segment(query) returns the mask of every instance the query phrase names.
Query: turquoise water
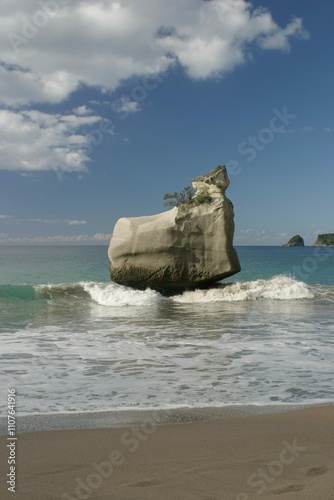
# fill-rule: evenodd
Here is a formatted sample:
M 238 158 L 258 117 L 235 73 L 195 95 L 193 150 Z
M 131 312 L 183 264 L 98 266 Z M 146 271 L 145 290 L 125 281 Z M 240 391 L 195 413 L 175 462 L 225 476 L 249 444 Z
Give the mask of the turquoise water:
M 1 397 L 5 399 L 7 389 L 14 387 L 18 395 L 18 406 L 20 414 L 32 414 L 143 408 L 199 407 L 234 405 L 254 403 L 261 405 L 296 404 L 334 401 L 334 251 L 332 247 L 323 248 L 237 247 L 242 269 L 240 273 L 227 280 L 226 286 L 188 292 L 168 298 L 152 290 L 136 291 L 110 282 L 107 247 L 60 246 L 56 247 L 1 247 L 0 251 L 0 327 L 1 349 L 0 353 Z
M 260 279 L 258 278 L 267 279 L 280 274 L 293 276 L 297 279 L 309 284 L 334 285 L 334 247 L 257 247 L 237 247 L 239 258 L 241 262 L 242 271 L 233 278 L 244 281 Z
M 107 247 L 101 246 L 30 246 L 14 246 L 8 247 L 2 246 L 0 249 L 0 267 L 1 273 L 0 280 L 0 284 L 31 285 L 46 283 L 53 283 L 89 281 L 110 281 L 109 270 L 109 263 L 107 253 Z
M 50 283 L 78 282 L 83 281 L 110 282 L 107 246 L 47 246 L 9 247 L 1 246 L 0 251 L 0 284 L 21 284 L 32 285 Z M 334 247 L 297 247 L 293 248 L 271 247 L 241 246 L 236 247 L 242 267 L 242 271 L 233 277 L 233 281 L 243 281 L 261 279 L 267 279 L 280 274 L 291 275 L 308 283 L 313 284 L 334 285 Z

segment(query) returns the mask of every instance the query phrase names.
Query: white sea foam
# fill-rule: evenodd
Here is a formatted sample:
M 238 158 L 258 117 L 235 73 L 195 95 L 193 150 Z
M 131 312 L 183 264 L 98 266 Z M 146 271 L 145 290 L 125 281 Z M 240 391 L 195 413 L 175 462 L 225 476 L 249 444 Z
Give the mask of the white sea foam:
M 203 290 L 188 291 L 173 297 L 174 302 L 187 303 L 210 302 L 224 301 L 228 302 L 256 300 L 262 299 L 281 300 L 304 299 L 312 299 L 314 296 L 309 286 L 304 283 L 287 276 L 280 275 L 268 280 L 258 280 L 254 281 L 229 283 L 222 287 Z
M 93 283 L 81 283 L 84 289 L 96 303 L 105 306 L 136 306 L 153 305 L 162 300 L 162 296 L 156 291 L 149 289 L 144 291 L 136 290 L 112 283 Z
M 2 340 L 2 387 L 15 386 L 25 388 L 20 404 L 21 413 L 89 411 L 131 408 L 220 406 L 242 404 L 290 404 L 333 401 L 333 346 L 331 316 L 315 321 L 311 305 L 304 304 L 304 313 L 280 315 L 279 310 L 268 315 L 261 315 L 262 306 L 258 303 L 257 314 L 226 315 L 210 314 L 204 316 L 203 309 L 194 307 L 191 315 L 185 315 L 181 307 L 166 321 L 161 321 L 161 311 L 151 318 L 119 319 L 91 322 L 89 317 L 79 317 L 75 327 L 65 317 L 61 323 L 40 326 L 30 325 L 26 328 L 4 334 Z
M 6 397 L 6 387 L 24 387 L 20 397 L 20 412 L 29 414 L 107 410 L 237 405 L 248 404 L 266 405 L 334 402 L 334 360 L 333 325 L 334 286 L 332 261 L 319 259 L 317 269 L 307 274 L 308 285 L 291 277 L 279 275 L 281 269 L 293 269 L 296 264 L 302 264 L 304 255 L 314 257 L 313 250 L 305 248 L 287 253 L 287 249 L 241 249 L 248 282 L 239 282 L 241 275 L 231 278 L 235 283 L 217 285 L 207 290 L 196 290 L 168 298 L 150 290 L 141 292 L 112 283 L 105 274 L 106 248 L 52 247 L 43 260 L 46 249 L 21 247 L 17 255 L 10 249 L 9 269 L 5 264 L 0 293 L 1 316 L 0 401 Z M 22 252 L 28 256 L 24 268 L 20 266 Z M 271 276 L 275 272 L 276 278 L 258 280 Z M 0 406 L 0 415 L 7 413 Z M 32 261 L 29 254 L 37 252 Z
M 89 297 L 97 304 L 110 307 L 133 306 L 144 306 L 155 305 L 161 301 L 168 300 L 179 303 L 205 303 L 222 301 L 226 302 L 251 301 L 263 299 L 278 300 L 311 299 L 315 297 L 315 287 L 311 287 L 306 284 L 291 277 L 280 275 L 267 280 L 262 279 L 253 281 L 228 283 L 208 289 L 187 291 L 168 299 L 154 290 L 148 289 L 141 291 L 113 283 L 93 282 L 84 282 L 68 284 L 59 284 L 37 285 L 35 289 L 38 297 L 54 299 L 63 297 L 77 299 Z M 326 295 L 324 291 L 322 295 Z
M 72 297 L 77 299 L 86 295 L 86 293 L 81 283 L 62 283 L 58 284 L 43 284 L 34 286 L 35 291 L 38 298 L 46 298 L 53 299 L 66 296 L 67 297 Z
M 112 283 L 87 282 L 58 285 L 44 285 L 38 288 L 41 294 L 33 305 L 35 317 L 23 326 L 19 315 L 10 328 L 2 328 L 1 372 L 2 387 L 14 386 L 26 388 L 20 402 L 21 413 L 90 411 L 131 408 L 137 409 L 188 406 L 218 406 L 248 404 L 295 404 L 334 401 L 333 386 L 333 303 L 326 300 L 332 289 L 325 286 L 326 295 L 320 297 L 321 287 L 307 285 L 292 278 L 280 275 L 270 280 L 260 280 L 231 284 L 224 287 L 188 292 L 176 297 L 166 298 L 151 290 L 140 292 Z M 206 306 L 209 301 L 238 300 L 232 308 L 231 302 L 212 307 Z M 16 300 L 14 312 L 21 314 L 23 305 Z M 177 304 L 183 299 L 188 297 L 188 304 Z M 30 298 L 26 307 L 33 308 Z M 313 291 L 316 300 L 310 300 Z

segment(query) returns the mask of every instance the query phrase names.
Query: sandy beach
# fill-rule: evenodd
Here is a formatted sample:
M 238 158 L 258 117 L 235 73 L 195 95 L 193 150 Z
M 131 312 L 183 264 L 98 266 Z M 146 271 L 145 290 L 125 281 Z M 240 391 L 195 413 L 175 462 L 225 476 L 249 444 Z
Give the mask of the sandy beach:
M 327 406 L 267 415 L 231 417 L 199 422 L 161 425 L 149 424 L 127 428 L 47 431 L 18 434 L 16 445 L 16 494 L 7 491 L 5 472 L 8 468 L 7 461 L 8 453 L 7 436 L 1 436 L 1 498 L 15 498 L 19 500 L 77 499 L 152 500 L 164 499 L 203 500 L 295 499 L 311 500 L 315 499 L 328 500 L 334 498 L 334 438 L 333 427 L 334 407 Z

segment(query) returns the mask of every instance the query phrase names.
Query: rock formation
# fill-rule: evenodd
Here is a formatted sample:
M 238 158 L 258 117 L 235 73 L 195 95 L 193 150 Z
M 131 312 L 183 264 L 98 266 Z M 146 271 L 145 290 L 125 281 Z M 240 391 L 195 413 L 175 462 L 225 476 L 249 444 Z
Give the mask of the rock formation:
M 334 233 L 329 233 L 325 234 L 319 234 L 316 241 L 312 246 L 334 246 Z
M 296 235 L 292 237 L 286 244 L 282 245 L 284 247 L 301 247 L 305 246 L 303 238 L 299 235 Z
M 192 182 L 195 192 L 194 198 L 179 204 L 171 210 L 155 215 L 132 218 L 122 218 L 116 223 L 110 244 L 108 253 L 111 264 L 110 268 L 112 280 L 117 283 L 141 289 L 148 287 L 165 292 L 172 292 L 184 289 L 206 286 L 241 271 L 237 254 L 233 246 L 234 222 L 233 204 L 224 196 L 229 183 L 225 166 L 220 166 L 205 175 L 195 178 Z

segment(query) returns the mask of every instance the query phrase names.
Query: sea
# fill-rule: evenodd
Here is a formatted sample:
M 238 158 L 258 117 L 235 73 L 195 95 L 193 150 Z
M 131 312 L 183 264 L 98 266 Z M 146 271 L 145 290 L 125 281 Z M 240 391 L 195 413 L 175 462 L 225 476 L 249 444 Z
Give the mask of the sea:
M 271 407 L 278 405 L 333 404 L 334 400 L 334 247 L 236 247 L 242 268 L 241 272 L 208 289 L 188 291 L 169 297 L 152 290 L 139 291 L 111 282 L 107 246 L 0 246 L 0 380 L 0 416 L 7 417 L 7 391 L 15 389 L 17 416 L 61 415 L 139 410 L 184 408 L 196 409 L 233 407 L 252 405 Z

